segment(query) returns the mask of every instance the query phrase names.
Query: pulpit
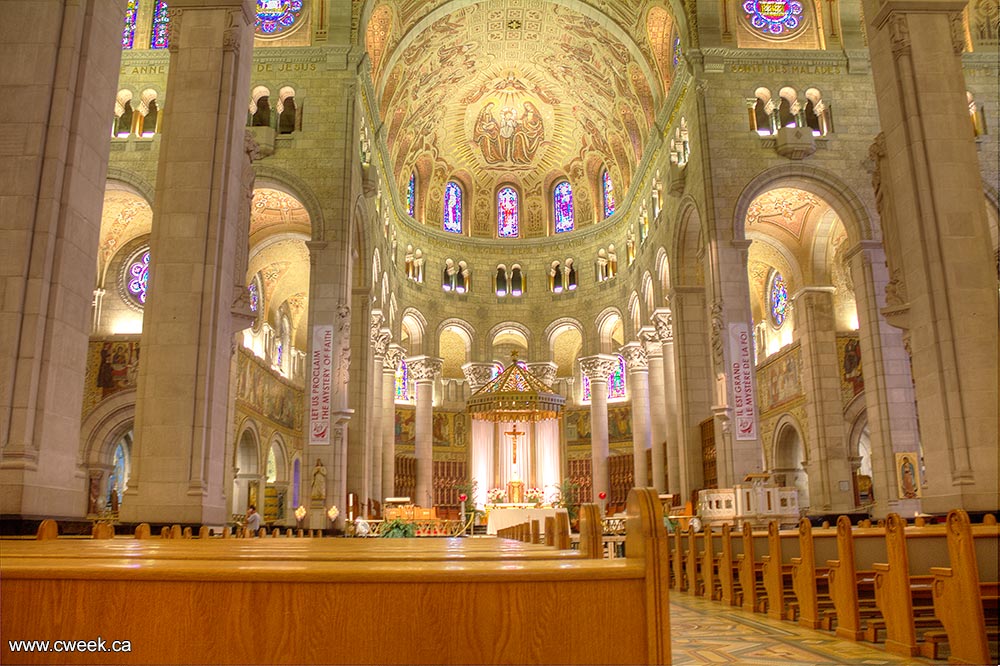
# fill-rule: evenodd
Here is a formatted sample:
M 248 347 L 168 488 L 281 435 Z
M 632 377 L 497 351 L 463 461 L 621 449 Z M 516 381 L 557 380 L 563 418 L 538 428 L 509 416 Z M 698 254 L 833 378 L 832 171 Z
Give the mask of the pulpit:
M 524 502 L 524 482 L 519 480 L 512 480 L 507 483 L 507 497 L 508 503 L 520 504 Z

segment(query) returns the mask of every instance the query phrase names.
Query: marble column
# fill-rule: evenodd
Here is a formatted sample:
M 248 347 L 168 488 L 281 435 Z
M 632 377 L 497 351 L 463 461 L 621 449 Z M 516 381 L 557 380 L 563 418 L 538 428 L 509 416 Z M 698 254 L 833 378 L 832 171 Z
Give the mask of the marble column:
M 607 397 L 608 389 L 608 377 L 617 367 L 617 357 L 605 354 L 580 358 L 581 372 L 589 378 L 591 393 L 592 501 L 596 503 L 600 501 L 599 496 L 601 492 L 607 493 L 609 489 L 608 458 L 609 454 Z
M 652 469 L 652 478 L 650 483 L 660 494 L 667 491 L 665 456 L 667 418 L 664 389 L 664 379 L 662 346 L 657 337 L 654 326 L 640 328 L 640 337 L 645 348 L 649 366 L 648 370 L 650 421 L 650 434 Z
M 646 461 L 646 452 L 650 447 L 650 412 L 648 359 L 643 345 L 638 342 L 630 342 L 622 347 L 620 351 L 626 362 L 628 378 L 628 392 L 630 396 L 632 425 L 634 468 L 634 486 L 642 488 L 649 485 Z
M 173 0 L 170 5 L 171 34 L 169 72 L 164 116 L 169 117 L 161 136 L 150 248 L 149 290 L 144 312 L 131 477 L 121 516 L 126 522 L 175 522 L 220 524 L 226 521 L 224 466 L 229 390 L 229 365 L 239 313 L 234 306 L 234 288 L 245 281 L 236 256 L 245 256 L 247 237 L 239 227 L 247 205 L 245 179 L 254 177 L 247 161 L 244 120 L 249 88 L 255 7 L 251 0 Z
M 416 394 L 415 418 L 416 497 L 412 498 L 415 504 L 426 507 L 433 506 L 433 393 L 434 382 L 442 370 L 443 359 L 417 355 L 406 362 L 414 381 Z
M 895 452 L 918 452 L 920 448 L 913 384 L 908 357 L 900 330 L 888 324 L 879 311 L 884 299 L 880 298 L 888 281 L 884 250 L 878 241 L 863 241 L 845 255 L 851 270 L 859 324 L 859 340 L 865 401 L 871 448 L 874 502 L 873 515 L 884 518 L 890 511 L 908 516 L 920 510 L 919 500 L 906 500 L 899 498 L 895 464 Z
M 836 513 L 848 512 L 854 509 L 852 471 L 847 457 L 846 440 L 835 329 L 833 298 L 834 287 L 807 287 L 792 296 L 795 336 L 801 342 L 801 370 L 803 391 L 809 398 L 806 402 L 807 426 L 804 443 L 809 486 L 809 509 L 811 513 Z
M 370 468 L 367 472 L 371 480 L 369 498 L 381 503 L 384 498 L 382 490 L 383 478 L 383 437 L 384 419 L 383 402 L 385 393 L 383 389 L 384 375 L 384 362 L 392 335 L 390 329 L 382 327 L 369 331 L 372 352 L 371 395 L 371 406 L 369 422 L 371 427 L 365 450 L 370 451 Z
M 382 411 L 382 457 L 382 498 L 396 496 L 395 485 L 395 374 L 399 363 L 405 354 L 405 349 L 397 344 L 389 344 L 383 363 L 383 377 L 382 382 L 383 388 Z
M 121 0 L 66 2 L 59 0 L 42 0 L 30 3 L 0 2 L 0 41 L 5 66 L 0 74 L 3 92 L 0 107 L 4 121 L 0 175 L 4 215 L 0 231 L 3 260 L 0 271 L 0 405 L 0 514 L 12 518 L 83 517 L 87 512 L 86 471 L 80 465 L 80 431 L 93 292 L 109 151 L 110 104 L 115 98 L 121 54 L 120 40 L 125 2 Z
M 672 310 L 668 307 L 655 309 L 651 317 L 656 336 L 661 345 L 662 365 L 662 376 L 664 400 L 663 406 L 666 446 L 666 465 L 668 478 L 667 487 L 668 492 L 680 495 L 685 500 L 690 494 L 687 471 L 688 465 L 683 425 L 679 408 Z
M 970 122 L 962 57 L 967 35 L 962 14 L 966 0 L 864 0 L 876 101 L 883 134 L 875 148 L 877 167 L 873 180 L 891 279 L 886 311 L 892 311 L 892 324 L 908 330 L 926 475 L 922 499 L 923 511 L 935 513 L 953 509 L 996 510 L 999 460 L 995 446 L 998 438 L 998 330 L 997 275 L 990 246 L 982 174 Z

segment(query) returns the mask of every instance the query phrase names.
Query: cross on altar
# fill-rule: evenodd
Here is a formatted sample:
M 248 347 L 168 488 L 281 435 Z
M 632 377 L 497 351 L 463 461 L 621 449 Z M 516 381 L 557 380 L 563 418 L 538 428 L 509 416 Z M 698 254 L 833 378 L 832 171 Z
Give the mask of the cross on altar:
M 512 442 L 513 448 L 513 464 L 517 464 L 517 447 L 518 437 L 523 435 L 526 433 L 517 431 L 516 424 L 512 427 L 512 430 L 504 433 L 506 435 L 510 437 Z

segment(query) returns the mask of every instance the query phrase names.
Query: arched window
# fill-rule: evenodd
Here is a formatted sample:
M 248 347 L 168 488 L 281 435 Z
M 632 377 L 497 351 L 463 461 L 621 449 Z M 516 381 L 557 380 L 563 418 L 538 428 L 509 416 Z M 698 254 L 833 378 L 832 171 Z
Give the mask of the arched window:
M 126 7 L 123 32 L 122 33 L 122 49 L 132 49 L 134 44 L 134 39 L 138 9 L 138 4 L 139 0 L 128 0 Z
M 521 296 L 526 287 L 526 281 L 524 277 L 520 265 L 514 264 L 511 269 L 510 284 L 510 294 L 515 297 Z
M 130 260 L 125 264 L 124 281 L 125 291 L 132 300 L 140 307 L 144 307 L 147 296 L 149 263 L 150 259 L 150 248 L 145 247 L 134 254 Z
M 415 213 L 416 187 L 416 181 L 415 172 L 411 172 L 407 187 L 406 200 L 407 212 L 410 217 L 414 217 Z
M 795 0 L 779 2 L 761 2 L 754 0 L 748 0 L 742 4 L 746 19 L 752 27 L 771 37 L 790 34 L 800 27 L 803 10 L 803 3 Z
M 495 278 L 495 287 L 496 295 L 500 297 L 506 296 L 508 293 L 508 283 L 506 271 L 506 267 L 502 264 L 497 267 Z
M 408 378 L 408 369 L 405 360 L 401 359 L 395 373 L 395 387 L 394 389 L 395 401 L 409 402 Z
M 788 304 L 788 295 L 787 284 L 780 272 L 774 271 L 771 278 L 769 290 L 769 311 L 773 325 L 777 328 L 783 324 L 787 316 Z
M 604 217 L 608 219 L 615 211 L 615 199 L 613 182 L 609 171 L 605 169 L 602 175 L 602 182 Z
M 108 489 L 107 505 L 113 509 L 121 504 L 123 493 L 127 490 L 130 473 L 130 444 L 133 432 L 129 431 L 116 445 L 113 457 L 113 467 L 108 482 Z
M 443 227 L 445 231 L 460 234 L 462 233 L 462 213 L 463 195 L 462 190 L 458 183 L 454 181 L 450 181 L 445 185 L 444 200 L 444 212 Z
M 554 206 L 554 225 L 555 233 L 559 233 L 573 230 L 575 225 L 574 206 L 572 188 L 569 182 L 564 180 L 556 185 L 553 192 Z
M 514 188 L 508 186 L 500 189 L 497 195 L 497 220 L 498 236 L 502 238 L 516 238 L 519 234 L 518 194 Z
M 776 123 L 777 119 L 774 116 L 775 107 L 772 100 L 771 93 L 767 88 L 760 87 L 755 92 L 755 97 L 749 101 L 751 112 L 750 117 L 751 129 L 755 131 L 762 136 L 769 136 L 777 130 Z
M 273 484 L 277 479 L 277 460 L 274 446 L 272 445 L 269 450 L 266 465 L 266 483 Z
M 133 122 L 134 114 L 131 102 L 133 96 L 130 90 L 120 90 L 116 98 L 115 109 L 116 117 L 113 130 L 113 137 L 122 138 L 128 137 L 131 133 Z
M 279 134 L 289 134 L 294 132 L 297 127 L 297 107 L 295 99 L 295 90 L 287 86 L 279 89 L 279 99 L 277 107 L 278 117 L 277 128 Z
M 148 89 L 142 92 L 138 107 L 139 117 L 136 126 L 136 135 L 147 138 L 154 136 L 156 132 L 158 119 L 158 106 L 156 100 L 157 93 L 152 89 Z
M 247 287 L 249 296 L 249 305 L 252 313 L 257 314 L 259 309 L 259 294 L 257 282 L 255 278 Z
M 169 47 L 169 25 L 168 6 L 166 0 L 155 0 L 150 46 L 153 49 L 163 49 Z
M 299 505 L 300 497 L 301 469 L 301 462 L 299 458 L 297 458 L 293 461 L 292 486 L 292 505 L 297 507 Z

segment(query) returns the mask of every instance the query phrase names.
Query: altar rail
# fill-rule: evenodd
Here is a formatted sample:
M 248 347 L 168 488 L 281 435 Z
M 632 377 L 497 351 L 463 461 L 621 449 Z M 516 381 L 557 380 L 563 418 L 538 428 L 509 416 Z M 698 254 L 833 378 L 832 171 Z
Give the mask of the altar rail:
M 114 663 L 648 663 L 670 664 L 670 644 L 666 536 L 655 492 L 643 488 L 630 494 L 627 559 L 586 561 L 573 552 L 497 539 L 141 539 L 4 541 L 0 573 L 0 631 L 4 639 L 51 640 L 97 636 L 131 641 L 132 653 L 115 653 Z M 0 641 L 0 662 L 51 663 L 51 654 L 10 652 L 7 640 Z M 93 663 L 95 654 L 62 653 L 61 663 Z M 630 641 L 607 641 L 607 629 L 612 626 Z

